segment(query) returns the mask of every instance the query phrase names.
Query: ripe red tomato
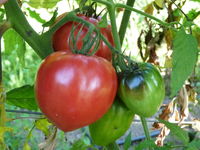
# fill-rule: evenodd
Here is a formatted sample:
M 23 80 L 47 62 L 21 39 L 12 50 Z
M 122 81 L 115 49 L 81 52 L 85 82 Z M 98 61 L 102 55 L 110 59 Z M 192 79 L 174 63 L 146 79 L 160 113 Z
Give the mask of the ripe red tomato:
M 74 32 L 74 36 L 77 36 L 80 30 L 81 30 L 79 37 L 76 42 L 76 45 L 79 51 L 82 47 L 82 43 L 83 44 L 82 40 L 87 33 L 88 29 L 86 26 L 82 26 L 82 24 L 78 24 L 80 23 L 69 21 L 71 22 L 68 22 L 62 26 L 54 33 L 53 38 L 53 46 L 55 51 L 66 50 L 70 50 L 69 39 L 71 32 L 74 29 L 72 28 L 76 28 Z M 111 61 L 112 57 L 112 53 L 111 51 L 103 41 L 100 41 L 100 44 L 98 49 L 95 55 L 102 57 L 110 61 Z M 105 28 L 100 28 L 100 32 L 104 35 L 111 44 L 112 45 L 114 45 L 114 43 L 113 39 L 110 25 L 109 25 Z M 100 20 L 80 14 L 78 16 L 87 21 L 95 25 L 97 25 Z M 58 18 L 62 18 L 64 16 L 62 16 Z
M 41 110 L 47 117 L 47 118 L 59 128 L 64 131 L 70 131 L 90 124 L 94 122 L 103 116 L 111 106 L 115 97 L 117 89 L 117 78 L 116 73 L 111 63 L 105 59 L 95 56 L 87 56 L 79 54 L 73 54 L 62 51 L 58 51 L 60 52 L 55 52 L 47 57 L 43 62 L 40 67 L 37 73 L 35 85 L 35 89 L 36 97 L 38 104 Z

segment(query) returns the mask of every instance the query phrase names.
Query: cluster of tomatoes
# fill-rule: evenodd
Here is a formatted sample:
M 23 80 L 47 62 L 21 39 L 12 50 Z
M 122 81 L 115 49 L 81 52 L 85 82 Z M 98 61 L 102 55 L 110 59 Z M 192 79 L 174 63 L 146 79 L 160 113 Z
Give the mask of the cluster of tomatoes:
M 65 24 L 56 31 L 53 37 L 53 45 L 55 52 L 48 56 L 42 63 L 37 73 L 35 87 L 36 99 L 41 110 L 52 123 L 60 129 L 66 132 L 70 131 L 89 125 L 90 133 L 95 143 L 99 145 L 106 145 L 123 135 L 130 125 L 135 114 L 145 117 L 152 116 L 159 108 L 164 97 L 164 84 L 161 76 L 157 69 L 153 65 L 146 63 L 138 64 L 138 68 L 128 72 L 121 72 L 120 79 L 118 76 L 116 71 L 111 62 L 112 56 L 112 52 L 103 41 L 100 41 L 97 52 L 92 56 L 72 53 L 69 40 L 74 26 L 77 26 L 73 33 L 75 36 L 77 49 L 81 49 L 83 45 L 82 40 L 88 31 L 87 27 L 83 26 L 79 23 L 70 21 Z M 114 46 L 111 31 L 111 27 L 107 26 L 106 28 L 101 28 L 100 31 L 103 36 Z M 78 15 L 83 19 L 97 26 L 97 25 L 100 20 L 82 15 Z

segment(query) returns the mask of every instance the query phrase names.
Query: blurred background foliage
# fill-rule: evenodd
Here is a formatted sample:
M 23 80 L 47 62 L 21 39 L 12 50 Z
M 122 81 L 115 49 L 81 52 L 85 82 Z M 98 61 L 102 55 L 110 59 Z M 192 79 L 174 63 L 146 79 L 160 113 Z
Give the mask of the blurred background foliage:
M 24 85 L 33 85 L 36 72 L 37 72 L 38 67 L 42 60 L 35 53 L 14 30 L 10 29 L 3 35 L 2 48 L 3 82 L 6 91 L 8 91 L 20 87 Z M 61 14 L 72 10 L 78 7 L 78 3 L 80 0 L 73 1 L 67 0 L 22 0 L 21 2 L 22 8 L 28 20 L 33 27 L 37 32 L 41 33 L 49 29 L 45 27 L 45 23 L 50 20 L 56 14 L 60 15 Z M 14 131 L 6 133 L 5 141 L 7 146 L 9 150 L 16 150 L 20 149 L 29 150 L 29 149 L 36 150 L 38 149 L 38 144 L 44 141 L 45 135 L 39 130 L 34 129 L 31 133 L 31 137 L 28 141 L 28 145 L 26 141 L 29 133 L 31 129 L 35 123 L 35 118 L 41 117 L 40 115 L 8 112 L 7 114 L 8 118 L 25 118 L 27 117 L 31 119 L 17 119 L 13 121 L 7 123 L 7 126 L 12 127 Z M 137 41 L 142 29 L 148 28 L 147 22 L 144 21 L 144 17 L 133 12 L 130 20 L 130 24 L 126 35 L 124 45 L 123 43 L 123 48 L 127 53 L 131 53 L 133 59 L 141 61 L 140 53 Z M 81 130 L 81 134 L 76 134 L 78 135 L 77 139 L 82 139 L 72 146 L 73 138 L 71 141 L 67 141 L 65 137 L 70 136 L 70 132 L 66 135 L 62 132 L 58 131 L 57 143 L 56 150 L 63 150 L 63 146 L 65 150 L 70 149 L 76 149 L 76 145 L 91 145 L 88 135 L 87 137 L 87 128 L 83 128 L 83 130 Z M 161 9 L 156 10 L 155 8 L 154 13 L 152 13 L 154 7 L 149 5 L 153 2 L 153 0 L 144 0 L 140 1 L 136 1 L 134 7 L 141 10 L 145 10 L 150 13 L 151 13 L 161 19 L 166 18 L 167 12 Z M 170 67 L 171 60 L 167 59 L 171 52 L 166 49 L 166 41 L 163 45 L 159 45 L 157 53 L 161 68 L 166 66 L 167 63 Z M 197 100 L 200 99 L 199 95 L 200 91 L 200 59 L 199 59 L 195 70 L 194 79 L 195 89 L 198 94 L 197 96 Z M 199 8 L 194 8 L 198 5 L 193 1 L 196 1 L 199 5 L 198 0 L 188 1 L 183 7 L 184 12 L 187 13 L 192 9 L 200 11 Z M 18 107 L 9 105 L 9 103 L 5 105 L 7 110 L 25 110 Z M 5 13 L 3 8 L 1 6 L 0 11 L 0 20 L 5 19 Z M 199 40 L 200 38 L 200 28 L 196 26 L 196 32 L 194 33 Z M 118 19 L 120 20 L 122 16 L 122 10 L 118 9 Z M 125 0 L 114 0 L 121 3 L 125 3 Z M 181 15 L 177 10 L 177 18 Z M 153 24 L 158 31 L 160 28 Z M 100 9 L 104 8 L 101 5 L 99 8 Z M 200 17 L 198 20 L 200 24 Z M 162 7 L 162 5 L 156 4 L 158 5 Z

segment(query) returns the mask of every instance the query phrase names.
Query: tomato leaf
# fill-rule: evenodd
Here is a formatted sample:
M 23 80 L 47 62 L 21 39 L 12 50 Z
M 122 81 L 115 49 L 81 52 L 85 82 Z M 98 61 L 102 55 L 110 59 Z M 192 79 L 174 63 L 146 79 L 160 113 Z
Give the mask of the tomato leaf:
M 107 17 L 107 13 L 105 13 L 102 18 L 100 22 L 98 23 L 98 27 L 102 28 L 106 28 L 108 25 Z
M 56 6 L 56 4 L 60 1 L 62 0 L 30 0 L 27 2 L 31 7 L 36 8 L 54 8 L 52 7 Z
M 128 150 L 128 149 L 131 145 L 131 132 L 130 132 L 125 139 L 124 146 L 124 150 Z
M 40 120 L 36 120 L 35 123 L 35 127 L 43 132 L 45 136 L 49 136 L 50 135 L 49 126 L 52 125 L 47 119 L 38 119 Z
M 28 109 L 31 110 L 37 110 L 38 108 L 37 104 L 36 103 L 34 94 L 34 90 L 33 86 L 29 85 L 24 85 L 24 86 L 14 89 L 6 93 L 7 94 L 6 97 L 6 101 L 8 104 L 22 108 Z
M 185 150 L 199 150 L 200 144 L 200 139 L 196 140 L 194 140 L 187 145 L 187 149 Z
M 72 148 L 69 150 L 87 150 L 88 146 L 89 145 L 86 145 L 82 139 L 78 139 L 80 140 L 75 141 L 73 144 Z
M 50 20 L 46 22 L 41 26 L 46 27 L 52 26 L 55 22 L 56 18 L 58 14 L 57 10 L 58 12 L 58 9 L 56 9 L 53 13 L 53 15 Z
M 195 66 L 197 60 L 198 52 L 198 44 L 196 38 L 189 34 L 186 34 L 184 30 L 183 29 L 179 31 L 178 31 L 173 42 L 173 46 L 172 63 L 171 85 L 171 96 L 174 96 L 177 92 L 183 85 L 185 81 L 192 72 Z
M 175 124 L 174 123 L 170 123 L 170 122 L 164 120 L 158 119 L 159 121 L 160 122 L 166 125 L 167 128 L 170 129 L 172 134 L 177 137 L 177 139 L 181 140 L 184 144 L 188 144 L 189 140 L 189 138 L 188 133 Z
M 135 150 L 143 150 L 150 147 L 152 148 L 156 148 L 157 147 L 153 140 L 145 140 L 141 142 L 135 147 Z
M 15 31 L 13 29 L 9 29 L 9 30 L 5 32 L 4 37 L 3 35 L 4 41 L 5 52 L 8 56 L 9 54 L 10 56 L 11 52 L 16 51 L 20 62 L 24 67 L 25 63 L 25 60 L 24 62 L 25 57 L 25 53 L 26 49 L 25 42 L 21 36 Z
M 42 23 L 42 24 L 46 22 L 45 20 L 41 18 L 39 13 L 38 13 L 34 10 L 29 9 L 31 8 L 27 8 L 28 11 L 30 16 L 39 22 Z

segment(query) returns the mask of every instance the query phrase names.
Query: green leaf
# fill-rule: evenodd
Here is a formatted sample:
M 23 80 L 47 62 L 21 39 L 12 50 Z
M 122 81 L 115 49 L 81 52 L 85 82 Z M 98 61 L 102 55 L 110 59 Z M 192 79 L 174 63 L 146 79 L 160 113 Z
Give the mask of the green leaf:
M 3 36 L 4 40 L 5 53 L 8 55 L 9 55 L 13 52 L 11 51 L 16 51 L 17 53 L 17 55 L 21 64 L 24 66 L 25 60 L 24 62 L 25 57 L 25 53 L 26 49 L 25 42 L 21 36 L 15 31 L 13 29 L 9 29 L 9 30 L 5 32 Z
M 31 7 L 36 8 L 48 8 L 46 9 L 50 8 L 54 8 L 52 7 L 56 6 L 56 4 L 60 1 L 62 0 L 30 0 L 27 2 Z
M 46 22 L 41 26 L 46 27 L 52 26 L 55 22 L 56 18 L 58 14 L 58 11 L 57 13 L 58 9 L 56 9 L 53 14 L 53 15 L 50 20 Z
M 86 145 L 82 139 L 78 139 L 80 140 L 75 141 L 73 144 L 72 148 L 69 150 L 87 150 L 88 146 L 89 145 Z
M 160 122 L 166 125 L 167 128 L 170 129 L 171 133 L 178 139 L 182 141 L 184 144 L 188 144 L 189 140 L 189 138 L 188 133 L 175 124 L 174 123 L 166 122 L 168 121 L 158 119 L 159 121 Z
M 124 146 L 124 150 L 128 150 L 128 149 L 131 145 L 131 131 L 125 139 L 125 140 L 123 148 Z
M 171 85 L 171 96 L 174 96 L 177 92 L 183 85 L 185 81 L 191 74 L 195 66 L 197 60 L 198 52 L 198 44 L 196 38 L 194 37 L 190 34 L 186 34 L 184 30 L 182 29 L 176 33 L 175 38 L 173 42 L 173 46 L 172 63 Z
M 156 148 L 157 147 L 153 140 L 145 140 L 141 142 L 135 147 L 135 150 L 145 150 L 147 148 L 151 147 L 152 148 Z
M 106 147 L 107 150 L 120 150 L 120 149 L 117 143 L 115 142 L 108 144 Z
M 107 13 L 105 13 L 102 18 L 100 22 L 98 23 L 98 27 L 102 28 L 106 28 L 108 25 L 107 17 Z
M 30 16 L 39 22 L 43 24 L 46 22 L 45 20 L 41 18 L 39 12 L 38 14 L 35 10 L 31 10 L 30 8 L 27 8 L 28 11 Z
M 194 140 L 187 145 L 187 149 L 185 150 L 199 150 L 200 144 L 200 139 L 196 140 Z
M 6 101 L 8 104 L 22 108 L 28 109 L 31 110 L 37 110 L 38 108 L 38 107 L 35 100 L 34 91 L 34 87 L 30 85 L 25 85 L 19 88 L 14 89 L 6 93 L 7 94 L 6 97 Z
M 49 126 L 53 125 L 46 119 L 38 119 L 40 120 L 36 120 L 35 123 L 35 127 L 43 132 L 45 136 L 49 136 L 50 134 L 49 130 Z
M 200 2 L 200 0 L 190 0 L 196 2 Z

